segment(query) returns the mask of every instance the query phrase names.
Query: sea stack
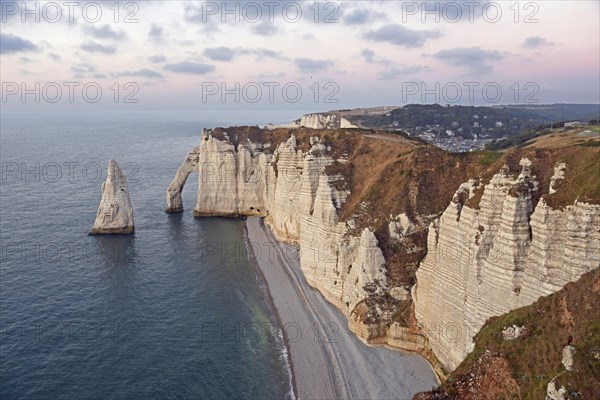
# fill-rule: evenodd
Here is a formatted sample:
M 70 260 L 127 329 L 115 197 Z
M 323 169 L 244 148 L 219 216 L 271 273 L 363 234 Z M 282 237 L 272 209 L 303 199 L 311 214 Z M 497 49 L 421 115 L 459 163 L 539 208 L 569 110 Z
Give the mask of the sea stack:
M 125 176 L 116 160 L 110 160 L 108 166 L 107 179 L 102 185 L 102 197 L 93 227 L 90 233 L 92 235 L 115 234 L 130 234 L 134 232 L 134 225 L 133 210 L 131 204 Z

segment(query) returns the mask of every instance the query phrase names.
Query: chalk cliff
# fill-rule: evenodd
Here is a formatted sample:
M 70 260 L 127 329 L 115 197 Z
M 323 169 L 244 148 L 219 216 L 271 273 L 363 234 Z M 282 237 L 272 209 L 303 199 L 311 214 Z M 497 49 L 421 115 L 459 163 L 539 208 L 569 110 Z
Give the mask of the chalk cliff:
M 412 289 L 418 325 L 429 339 L 429 344 L 439 360 L 450 370 L 455 369 L 472 349 L 472 339 L 488 318 L 531 304 L 540 297 L 560 290 L 566 283 L 576 280 L 585 273 L 600 266 L 600 205 L 577 202 L 562 209 L 552 209 L 541 199 L 534 209 L 531 196 L 537 189 L 537 182 L 529 170 L 530 160 L 522 159 L 522 173 L 515 177 L 510 176 L 505 169 L 494 175 L 483 191 L 478 210 L 465 204 L 466 196 L 461 197 L 462 187 L 440 218 L 431 224 L 428 237 L 428 252 L 416 274 L 418 284 Z
M 134 223 L 133 212 L 125 176 L 116 160 L 110 160 L 108 166 L 106 181 L 102 185 L 102 196 L 96 217 L 90 234 L 94 235 L 103 234 L 128 234 L 134 232 Z
M 279 144 L 254 142 L 247 138 L 233 138 L 226 132 L 219 132 L 220 138 L 215 137 L 211 131 L 204 130 L 202 136 L 201 144 L 187 156 L 167 191 L 168 212 L 183 210 L 180 194 L 187 177 L 193 169 L 197 169 L 199 182 L 198 199 L 193 214 L 197 216 L 243 216 L 262 215 L 279 240 L 298 243 L 301 251 L 301 266 L 309 282 L 320 290 L 326 298 L 348 314 L 369 294 L 364 289 L 384 291 L 386 286 L 385 261 L 374 234 L 366 227 L 358 237 L 347 237 L 348 228 L 346 224 L 339 221 L 338 210 L 347 197 L 347 192 L 334 188 L 333 183 L 344 178 L 325 174 L 325 168 L 334 162 L 330 147 L 319 142 L 319 137 L 309 137 L 302 150 L 293 133 Z
M 198 199 L 194 212 L 196 216 L 223 216 L 262 215 L 266 208 L 272 172 L 269 166 L 272 155 L 263 152 L 263 145 L 246 140 L 239 143 L 232 143 L 225 132 L 223 140 L 215 139 L 209 131 L 204 131 L 198 153 L 200 158 L 199 165 L 199 176 Z
M 193 213 L 197 216 L 263 216 L 279 240 L 296 243 L 300 245 L 301 267 L 308 281 L 348 317 L 350 328 L 366 342 L 416 351 L 428 357 L 439 371 L 454 369 L 472 349 L 472 338 L 488 318 L 534 302 L 541 296 L 553 293 L 591 269 L 600 267 L 600 207 L 596 194 L 586 201 L 591 184 L 576 173 L 596 163 L 598 150 L 593 147 L 564 149 L 526 148 L 500 154 L 490 162 L 490 153 L 450 154 L 401 135 L 342 129 L 264 129 L 239 127 L 203 131 L 200 145 L 188 155 L 167 192 L 168 210 L 182 211 L 181 188 L 190 172 L 199 172 L 198 200 Z M 318 118 L 305 124 L 323 127 Z M 568 189 L 577 181 L 578 190 Z
M 337 129 L 339 128 L 344 129 L 353 128 L 357 128 L 357 126 L 353 124 L 347 119 L 337 114 L 333 113 L 317 113 L 313 114 L 307 114 L 302 116 L 300 120 L 300 126 L 315 129 Z

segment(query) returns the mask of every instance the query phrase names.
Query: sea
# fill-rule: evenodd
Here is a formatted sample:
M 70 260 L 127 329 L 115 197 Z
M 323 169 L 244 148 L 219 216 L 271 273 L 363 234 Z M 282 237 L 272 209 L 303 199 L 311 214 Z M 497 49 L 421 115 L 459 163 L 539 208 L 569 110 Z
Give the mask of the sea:
M 197 175 L 191 175 L 183 192 L 184 214 L 165 214 L 166 189 L 187 153 L 200 142 L 201 128 L 208 127 L 289 122 L 300 114 L 285 111 L 278 113 L 160 112 L 112 113 L 2 112 L 0 120 L 0 157 L 2 165 L 0 191 L 0 399 L 293 399 L 287 355 L 269 298 L 252 258 L 247 252 L 243 220 L 223 218 L 194 218 L 192 214 L 196 199 Z M 136 234 L 123 236 L 88 236 L 101 198 L 101 189 L 109 159 L 116 159 L 124 169 L 134 211 Z

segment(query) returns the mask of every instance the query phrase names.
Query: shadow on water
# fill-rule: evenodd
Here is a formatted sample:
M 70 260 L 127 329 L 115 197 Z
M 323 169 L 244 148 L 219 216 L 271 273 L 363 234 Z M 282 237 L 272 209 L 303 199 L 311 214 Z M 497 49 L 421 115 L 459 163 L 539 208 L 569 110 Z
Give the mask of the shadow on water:
M 193 235 L 186 223 L 188 216 L 183 213 L 178 213 L 176 214 L 169 214 L 166 221 L 168 234 L 168 241 L 171 252 L 170 262 L 180 265 L 183 260 L 181 259 L 187 256 L 185 255 L 190 256 L 189 249 L 190 236 Z M 186 262 L 192 262 L 189 256 Z
M 100 273 L 100 279 L 103 294 L 97 297 L 102 304 L 100 310 L 106 320 L 113 324 L 117 324 L 125 331 L 138 332 L 144 328 L 152 325 L 153 316 L 156 312 L 152 299 L 157 297 L 155 284 L 152 286 L 151 267 L 143 262 L 142 253 L 147 252 L 141 250 L 141 241 L 133 235 L 108 235 L 106 236 L 94 236 L 97 245 Z M 136 334 L 134 340 L 139 340 Z
M 134 235 L 108 235 L 104 236 L 95 236 L 95 241 L 98 253 L 97 256 L 102 277 L 106 280 L 110 290 L 118 294 L 127 294 L 139 288 L 139 283 L 142 279 L 142 274 L 138 246 Z
M 173 214 L 167 214 L 167 223 L 169 234 L 169 238 L 171 242 L 177 242 L 185 237 L 184 228 L 184 220 L 183 222 L 184 213 L 177 213 Z
M 211 231 L 210 237 L 208 236 L 207 227 L 212 227 L 217 224 L 211 223 L 211 219 L 207 218 L 196 218 L 191 215 L 191 212 L 183 212 L 185 213 L 169 214 L 166 220 L 168 236 L 168 241 L 171 251 L 170 262 L 184 263 L 188 265 L 198 265 L 198 263 L 205 264 L 206 258 L 203 253 L 206 243 L 210 238 L 218 235 Z
M 135 272 L 135 268 L 131 268 L 137 266 L 138 256 L 138 252 L 135 235 L 99 235 L 94 237 L 99 251 L 99 259 L 106 268 L 107 271 L 112 270 Z

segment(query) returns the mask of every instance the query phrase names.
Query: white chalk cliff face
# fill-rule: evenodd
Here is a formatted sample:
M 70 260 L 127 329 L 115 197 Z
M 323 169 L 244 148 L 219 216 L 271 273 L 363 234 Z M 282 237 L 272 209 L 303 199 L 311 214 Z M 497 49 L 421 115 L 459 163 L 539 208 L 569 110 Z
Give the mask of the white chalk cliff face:
M 309 282 L 321 291 L 325 297 L 348 315 L 357 303 L 367 297 L 363 286 L 370 284 L 379 287 L 385 287 L 386 280 L 383 254 L 377 246 L 377 240 L 372 232 L 365 228 L 360 237 L 345 237 L 347 225 L 338 221 L 337 211 L 349 194 L 337 190 L 330 184 L 341 177 L 325 175 L 324 168 L 333 162 L 326 146 L 319 143 L 317 137 L 312 138 L 310 150 L 305 152 L 298 149 L 295 136 L 278 145 L 272 153 L 268 150 L 270 143 L 253 143 L 248 140 L 235 146 L 231 141 L 215 139 L 209 131 L 203 131 L 201 144 L 192 153 L 198 157 L 197 165 L 199 182 L 198 199 L 194 212 L 195 216 L 241 216 L 262 215 L 279 240 L 300 244 L 301 266 Z M 179 194 L 191 163 L 188 155 L 167 192 L 168 208 L 182 210 L 180 198 L 171 194 Z
M 198 164 L 199 180 L 197 205 L 193 213 L 197 216 L 223 216 L 262 215 L 266 211 L 267 197 L 272 171 L 270 171 L 269 165 L 272 155 L 264 153 L 262 144 L 255 144 L 247 141 L 236 146 L 228 140 L 221 141 L 214 138 L 208 131 L 203 131 L 201 144 L 198 149 L 199 160 Z
M 429 345 L 438 359 L 450 370 L 455 369 L 472 349 L 472 339 L 489 317 L 500 315 L 517 308 L 531 304 L 540 297 L 560 290 L 566 283 L 577 280 L 584 273 L 600 266 L 600 206 L 578 202 L 561 210 L 551 209 L 541 198 L 534 210 L 532 204 L 532 193 L 537 190 L 536 179 L 529 173 L 529 161 L 525 158 L 521 163 L 523 171 L 516 179 L 500 171 L 485 187 L 479 210 L 464 206 L 465 196 L 474 183 L 464 184 L 440 218 L 431 225 L 428 238 L 428 252 L 417 272 L 417 284 L 413 288 L 416 317 L 421 330 L 429 339 Z M 557 179 L 563 179 L 565 165 L 557 165 L 552 187 Z
M 317 113 L 315 114 L 307 114 L 302 116 L 300 122 L 300 126 L 315 129 L 337 129 L 339 128 L 344 129 L 353 128 L 357 128 L 357 126 L 353 124 L 345 118 L 339 116 L 335 114 L 323 114 Z
M 102 196 L 93 227 L 90 234 L 94 235 L 101 234 L 128 234 L 134 232 L 134 225 L 133 210 L 131 204 L 125 176 L 118 163 L 114 160 L 110 160 L 108 166 L 107 179 L 102 185 Z
M 354 234 L 352 221 L 339 221 L 339 211 L 351 193 L 340 188 L 341 175 L 328 175 L 324 170 L 335 161 L 345 163 L 345 159 L 333 159 L 331 150 L 316 137 L 311 138 L 308 150 L 301 150 L 293 134 L 281 143 L 254 143 L 246 138 L 239 143 L 226 135 L 221 141 L 205 130 L 200 145 L 188 155 L 167 192 L 168 210 L 182 211 L 181 188 L 190 172 L 199 172 L 198 200 L 193 213 L 197 216 L 263 216 L 279 240 L 300 244 L 301 269 L 308 281 L 349 318 L 351 328 L 364 340 L 421 352 L 433 361 L 437 359 L 449 370 L 455 369 L 471 350 L 473 337 L 488 318 L 534 302 L 541 296 L 555 292 L 584 273 L 600 266 L 600 205 L 576 203 L 563 209 L 551 209 L 542 199 L 534 206 L 532 199 L 539 198 L 537 179 L 531 175 L 529 159 L 522 159 L 522 173 L 513 178 L 503 169 L 486 185 L 478 210 L 464 204 L 481 188 L 476 178 L 461 185 L 445 211 L 429 227 L 427 253 L 416 274 L 417 282 L 411 293 L 415 308 L 416 326 L 405 327 L 390 321 L 394 318 L 376 304 L 374 308 L 379 315 L 370 322 L 359 318 L 366 299 L 389 296 L 403 300 L 409 297 L 408 287 L 389 288 L 384 255 L 373 232 L 368 227 Z M 390 238 L 398 240 L 419 227 L 404 213 L 386 220 Z M 565 165 L 559 164 L 550 186 L 556 191 L 557 182 L 564 177 Z

